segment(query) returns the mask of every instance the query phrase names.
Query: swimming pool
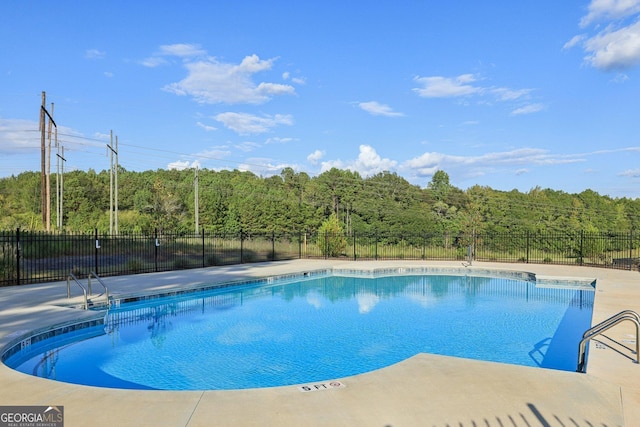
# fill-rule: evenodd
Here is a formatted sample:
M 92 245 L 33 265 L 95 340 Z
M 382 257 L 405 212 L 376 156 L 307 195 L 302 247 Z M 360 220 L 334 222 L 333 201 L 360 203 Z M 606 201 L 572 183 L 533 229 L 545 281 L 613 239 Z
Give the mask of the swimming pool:
M 543 286 L 535 280 L 465 276 L 424 275 L 381 275 L 374 277 L 336 275 L 302 276 L 282 281 L 271 279 L 184 295 L 127 303 L 109 311 L 104 320 L 63 335 L 45 339 L 3 356 L 7 365 L 22 372 L 67 382 L 117 388 L 187 390 L 212 389 L 237 389 L 299 384 L 340 378 L 381 368 L 401 361 L 421 352 L 556 369 L 575 370 L 577 346 L 582 334 L 590 325 L 594 293 L 590 286 Z

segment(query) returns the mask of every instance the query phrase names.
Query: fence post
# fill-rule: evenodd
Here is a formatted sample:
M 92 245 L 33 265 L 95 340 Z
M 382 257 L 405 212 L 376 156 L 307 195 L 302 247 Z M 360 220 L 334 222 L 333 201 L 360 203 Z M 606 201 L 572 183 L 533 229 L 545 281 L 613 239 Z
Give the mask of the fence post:
M 378 232 L 376 229 L 375 236 L 375 259 L 377 262 L 378 258 Z
M 629 270 L 632 270 L 634 262 L 633 261 L 633 228 L 631 228 L 629 234 L 629 261 L 628 266 L 629 264 Z
M 244 256 L 243 255 L 243 247 L 244 237 L 242 229 L 240 232 L 240 263 L 243 263 Z
M 158 248 L 159 244 L 158 243 L 158 239 L 157 228 L 155 228 L 154 231 L 154 256 L 155 272 L 158 272 Z
M 354 230 L 353 235 L 353 258 L 355 262 L 357 260 L 356 245 L 356 234 Z
M 584 230 L 581 230 L 580 233 L 580 247 L 579 251 L 580 251 L 579 255 L 580 263 L 579 263 L 582 267 L 584 259 L 583 258 L 584 254 L 583 250 L 584 238 Z
M 530 230 L 527 230 L 526 233 L 526 263 L 529 263 L 530 251 Z
M 206 267 L 205 266 L 205 234 L 204 229 L 203 227 L 201 231 L 202 249 L 202 268 Z
M 95 228 L 95 241 L 94 260 L 94 265 L 95 273 L 99 275 L 98 262 L 98 249 L 100 248 L 98 236 L 98 230 L 99 229 Z
M 325 255 L 325 259 L 328 259 L 329 255 L 329 251 L 328 234 L 329 234 L 328 231 L 325 231 L 325 237 L 324 242 L 325 246 L 324 251 Z
M 19 226 L 16 230 L 16 284 L 20 286 L 20 270 L 21 272 L 20 261 L 21 252 L 20 243 L 20 230 Z
M 271 261 L 275 261 L 276 257 L 275 256 L 275 233 L 276 232 L 272 231 L 272 248 Z
M 299 259 L 302 259 L 302 232 L 299 231 L 298 233 L 299 251 Z M 306 233 L 305 234 L 306 236 Z

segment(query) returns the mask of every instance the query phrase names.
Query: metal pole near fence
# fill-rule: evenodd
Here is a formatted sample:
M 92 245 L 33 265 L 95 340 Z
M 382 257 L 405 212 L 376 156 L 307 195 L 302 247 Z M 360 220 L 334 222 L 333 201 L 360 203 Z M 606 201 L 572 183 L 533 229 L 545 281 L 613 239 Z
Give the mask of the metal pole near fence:
M 20 243 L 20 230 L 19 226 L 16 230 L 16 285 L 20 285 L 20 274 L 21 270 L 20 261 L 21 252 Z

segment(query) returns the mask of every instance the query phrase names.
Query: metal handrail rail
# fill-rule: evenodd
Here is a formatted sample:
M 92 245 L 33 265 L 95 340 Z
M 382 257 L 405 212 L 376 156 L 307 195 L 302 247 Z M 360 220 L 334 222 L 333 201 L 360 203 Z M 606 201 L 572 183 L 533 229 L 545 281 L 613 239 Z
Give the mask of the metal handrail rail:
M 105 292 L 107 306 L 111 305 L 110 304 L 109 301 L 109 292 L 107 287 L 98 275 L 98 274 L 93 271 L 91 271 L 88 276 L 88 287 L 90 295 L 91 293 L 91 276 L 93 275 L 102 286 L 104 288 Z
M 87 290 L 79 281 L 76 276 L 72 273 L 70 273 L 67 278 L 67 298 L 71 298 L 70 283 L 70 279 L 72 278 L 78 285 L 82 289 L 84 298 L 84 309 L 87 310 L 88 308 L 88 303 Z
M 617 320 L 628 316 L 635 319 L 640 324 L 640 315 L 632 310 L 623 310 L 615 315 L 603 321 L 589 329 L 583 334 L 583 339 L 591 335 L 598 335 L 598 330 L 604 328 L 613 323 L 617 323 Z
M 626 320 L 634 323 L 636 331 L 636 347 L 635 351 L 636 357 L 636 363 L 640 363 L 640 315 L 632 310 L 624 310 L 594 326 L 586 331 L 585 332 L 582 339 L 579 344 L 578 363 L 576 371 L 579 372 L 584 372 L 585 366 L 586 344 L 587 342 L 596 336 L 601 334 L 618 324 Z

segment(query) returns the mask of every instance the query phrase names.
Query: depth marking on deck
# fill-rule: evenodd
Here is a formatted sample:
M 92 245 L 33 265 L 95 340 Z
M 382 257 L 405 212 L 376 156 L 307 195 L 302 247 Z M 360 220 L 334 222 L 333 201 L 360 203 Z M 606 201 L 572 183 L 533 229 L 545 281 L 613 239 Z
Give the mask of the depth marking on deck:
M 307 392 L 327 390 L 337 388 L 343 388 L 347 386 L 339 381 L 331 381 L 326 383 L 319 383 L 300 386 L 297 388 L 302 392 Z

